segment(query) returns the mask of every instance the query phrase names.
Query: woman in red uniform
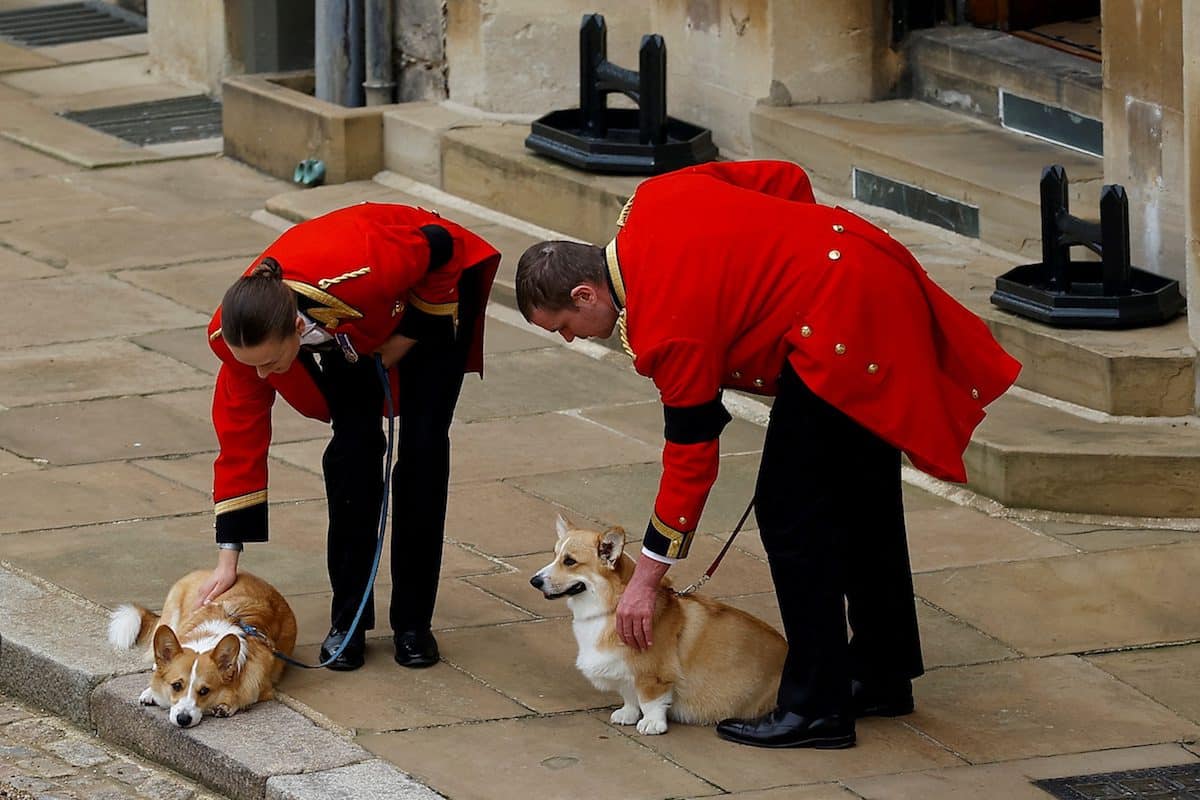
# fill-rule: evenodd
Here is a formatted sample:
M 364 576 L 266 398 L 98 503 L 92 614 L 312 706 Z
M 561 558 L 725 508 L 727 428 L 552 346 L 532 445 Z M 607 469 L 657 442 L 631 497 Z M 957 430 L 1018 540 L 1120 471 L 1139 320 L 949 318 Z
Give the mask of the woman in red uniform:
M 303 415 L 330 422 L 333 434 L 321 460 L 328 502 L 328 569 L 332 588 L 331 629 L 320 649 L 325 661 L 344 640 L 367 585 L 375 546 L 383 483 L 385 394 L 374 363 L 377 354 L 389 368 L 401 429 L 392 481 L 391 620 L 398 664 L 422 668 L 438 661 L 437 645 L 430 631 L 439 575 L 449 476 L 449 428 L 465 371 L 482 372 L 483 311 L 501 256 L 485 240 L 430 211 L 399 205 L 363 203 L 294 226 L 271 245 L 227 292 L 209 327 L 210 344 L 221 361 L 213 401 L 213 420 L 221 449 L 214 465 L 215 528 L 219 551 L 217 566 L 197 600 L 206 603 L 234 583 L 242 543 L 268 540 L 267 455 L 271 437 L 271 408 L 277 393 Z M 374 627 L 373 602 L 368 601 L 361 624 L 330 669 L 354 670 L 364 663 L 365 631 Z
M 1020 365 L 998 346 L 983 322 L 935 285 L 908 251 L 881 229 L 845 210 L 815 204 L 807 174 L 789 162 L 709 163 L 643 181 L 621 215 L 617 236 L 605 249 L 566 242 L 545 242 L 528 249 L 517 266 L 517 300 L 526 319 L 565 338 L 610 335 L 622 311 L 635 370 L 655 380 L 666 418 L 662 478 L 634 576 L 617 609 L 618 633 L 629 647 L 649 647 L 655 591 L 671 563 L 686 556 L 719 464 L 718 436 L 730 418 L 720 400 L 723 387 L 774 396 L 756 488 L 755 513 L 769 560 L 789 648 L 775 710 L 758 720 L 727 720 L 717 727 L 722 738 L 767 747 L 845 747 L 855 743 L 855 716 L 904 714 L 913 710 L 911 680 L 923 671 L 901 497 L 900 452 L 919 468 L 941 479 L 965 481 L 962 453 L 986 406 L 1013 384 Z

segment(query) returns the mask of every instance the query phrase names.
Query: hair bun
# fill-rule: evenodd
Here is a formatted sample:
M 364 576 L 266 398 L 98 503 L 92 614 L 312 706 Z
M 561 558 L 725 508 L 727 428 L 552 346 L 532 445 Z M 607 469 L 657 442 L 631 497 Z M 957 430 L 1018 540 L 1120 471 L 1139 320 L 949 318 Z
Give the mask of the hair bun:
M 251 274 L 252 277 L 262 276 L 278 280 L 282 280 L 282 267 L 274 258 L 268 257 L 262 260 L 254 269 Z

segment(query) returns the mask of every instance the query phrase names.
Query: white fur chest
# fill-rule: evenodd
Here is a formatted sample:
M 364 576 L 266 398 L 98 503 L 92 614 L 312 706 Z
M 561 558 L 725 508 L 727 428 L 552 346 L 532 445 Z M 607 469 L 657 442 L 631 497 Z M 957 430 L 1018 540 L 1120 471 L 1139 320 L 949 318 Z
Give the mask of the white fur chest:
M 632 675 L 625 662 L 623 654 L 619 648 L 601 647 L 600 641 L 609 625 L 611 616 L 596 609 L 587 609 L 592 614 L 585 614 L 583 609 L 573 609 L 577 616 L 573 623 L 573 630 L 578 646 L 576 666 L 597 688 L 613 690 L 632 681 Z

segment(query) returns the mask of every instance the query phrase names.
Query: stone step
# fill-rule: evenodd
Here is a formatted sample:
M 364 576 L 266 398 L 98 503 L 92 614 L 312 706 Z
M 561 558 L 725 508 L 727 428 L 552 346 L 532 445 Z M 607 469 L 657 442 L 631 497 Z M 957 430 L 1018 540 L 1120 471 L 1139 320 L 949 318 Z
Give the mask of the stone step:
M 1044 166 L 1063 164 L 1070 182 L 1070 207 L 1077 216 L 1096 218 L 1103 175 L 1103 160 L 987 124 L 957 113 L 914 100 L 895 100 L 872 103 L 778 107 L 758 106 L 752 113 L 752 130 L 756 155 L 793 160 L 808 169 L 815 186 L 837 196 L 858 198 L 984 241 L 1033 261 L 1041 261 L 1039 183 Z M 917 187 L 917 197 L 896 191 L 899 186 Z M 871 191 L 883 197 L 881 201 L 872 201 Z
M 1101 64 L 1022 39 L 1004 32 L 964 26 L 946 26 L 914 32 L 906 42 L 913 98 L 970 114 L 993 124 L 1001 124 L 1001 93 L 1065 111 L 1098 122 L 1102 117 L 1102 94 L 1103 80 Z
M 1186 424 L 1138 424 L 1093 421 L 1010 394 L 987 407 L 988 416 L 976 432 L 965 456 L 971 488 L 1008 506 L 1067 512 L 1144 517 L 1200 517 L 1200 494 L 1195 490 L 1200 476 L 1200 428 Z

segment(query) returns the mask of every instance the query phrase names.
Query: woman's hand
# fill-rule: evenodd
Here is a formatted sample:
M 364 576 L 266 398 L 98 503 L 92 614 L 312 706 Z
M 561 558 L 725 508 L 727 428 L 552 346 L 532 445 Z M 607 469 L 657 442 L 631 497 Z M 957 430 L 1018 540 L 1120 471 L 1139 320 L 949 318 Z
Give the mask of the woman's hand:
M 240 553 L 236 550 L 221 549 L 219 553 L 217 566 L 206 581 L 201 586 L 197 593 L 195 607 L 198 608 L 208 604 L 234 585 L 237 579 L 237 566 Z
M 418 341 L 400 334 L 394 334 L 381 345 L 375 352 L 381 356 L 384 368 L 390 368 L 400 361 L 412 348 Z

